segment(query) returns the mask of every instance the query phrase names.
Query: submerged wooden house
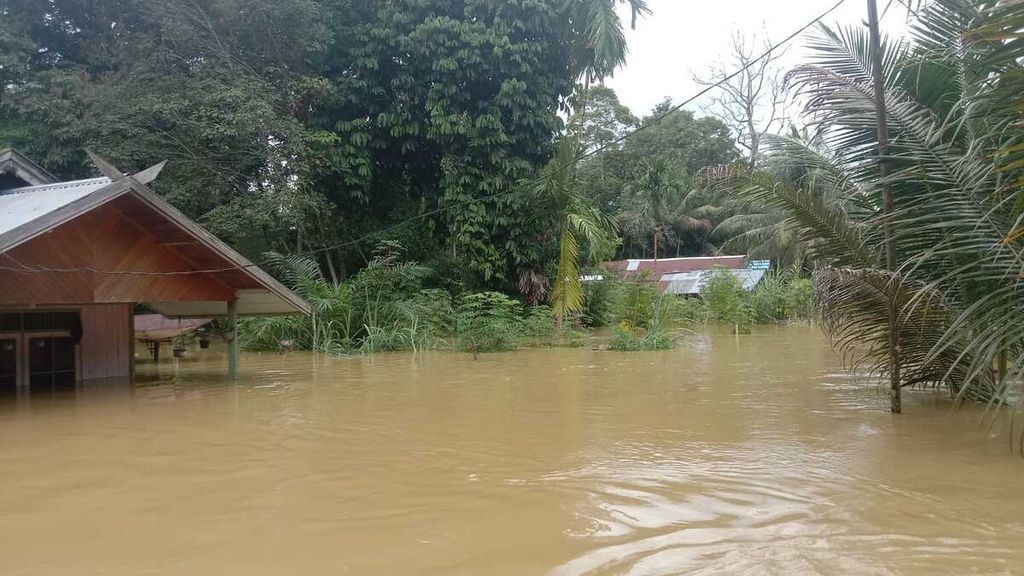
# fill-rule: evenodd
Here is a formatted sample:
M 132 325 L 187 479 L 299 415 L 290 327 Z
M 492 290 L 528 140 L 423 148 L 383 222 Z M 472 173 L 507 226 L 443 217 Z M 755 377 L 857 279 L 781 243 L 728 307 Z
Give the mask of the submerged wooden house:
M 62 182 L 13 149 L 0 150 L 0 390 L 63 388 L 96 379 L 131 379 L 133 372 L 133 311 L 139 303 L 169 318 L 200 318 L 225 317 L 228 321 L 229 360 L 227 369 L 231 378 L 237 375 L 238 339 L 234 337 L 234 323 L 237 316 L 309 313 L 309 304 L 149 190 L 148 183 L 158 176 L 162 164 L 132 175 L 124 175 L 105 162 L 93 157 L 104 177 Z

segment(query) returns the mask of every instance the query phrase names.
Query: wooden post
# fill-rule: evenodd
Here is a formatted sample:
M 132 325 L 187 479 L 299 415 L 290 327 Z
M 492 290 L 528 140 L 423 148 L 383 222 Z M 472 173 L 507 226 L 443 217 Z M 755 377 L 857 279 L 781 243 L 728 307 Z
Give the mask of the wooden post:
M 883 72 L 883 60 L 881 52 L 878 14 L 876 0 L 868 0 L 868 18 L 873 79 L 877 121 L 879 166 L 879 171 L 881 182 L 884 236 L 887 269 L 893 276 L 894 290 L 891 291 L 888 304 L 888 332 L 891 404 L 891 413 L 901 413 L 900 337 L 898 316 L 900 312 L 896 298 L 895 287 L 897 267 L 892 216 L 894 210 L 891 183 L 889 179 L 891 172 L 888 159 L 889 149 L 887 118 Z
M 227 334 L 228 346 L 228 375 L 231 380 L 237 380 L 238 376 L 239 348 L 240 343 L 239 341 L 237 327 L 237 300 L 232 300 L 227 303 L 227 316 L 228 330 Z

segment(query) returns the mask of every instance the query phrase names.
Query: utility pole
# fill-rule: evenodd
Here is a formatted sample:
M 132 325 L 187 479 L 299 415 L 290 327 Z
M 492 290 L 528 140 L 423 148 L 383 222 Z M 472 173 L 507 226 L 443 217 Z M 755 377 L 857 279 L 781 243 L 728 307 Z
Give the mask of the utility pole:
M 881 183 L 884 236 L 887 269 L 893 276 L 891 281 L 893 286 L 888 299 L 888 324 L 889 370 L 891 393 L 891 413 L 901 413 L 900 337 L 898 316 L 900 312 L 896 298 L 897 266 L 892 218 L 893 212 L 892 186 L 889 180 L 891 172 L 888 159 L 889 152 L 888 131 L 883 72 L 883 60 L 881 50 L 878 13 L 876 0 L 867 0 L 868 10 L 868 19 L 875 102 L 876 106 L 879 172 Z

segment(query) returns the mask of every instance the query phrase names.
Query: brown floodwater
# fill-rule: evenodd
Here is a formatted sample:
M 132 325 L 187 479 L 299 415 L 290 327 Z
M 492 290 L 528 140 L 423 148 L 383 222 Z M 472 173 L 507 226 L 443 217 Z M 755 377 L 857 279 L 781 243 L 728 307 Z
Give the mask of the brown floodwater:
M 768 327 L 738 338 L 723 334 L 704 335 L 671 352 L 621 353 L 583 349 L 528 350 L 479 357 L 446 352 L 342 358 L 301 353 L 245 355 L 238 383 L 224 381 L 224 358 L 214 349 L 139 367 L 141 385 L 89 387 L 68 395 L 27 397 L 0 406 L 0 574 L 349 574 L 372 575 L 953 574 L 1024 573 L 1024 461 L 1010 454 L 1005 436 L 988 432 L 977 408 L 955 412 L 936 394 L 910 392 L 902 417 L 890 416 L 885 391 L 846 372 L 822 335 L 811 327 Z

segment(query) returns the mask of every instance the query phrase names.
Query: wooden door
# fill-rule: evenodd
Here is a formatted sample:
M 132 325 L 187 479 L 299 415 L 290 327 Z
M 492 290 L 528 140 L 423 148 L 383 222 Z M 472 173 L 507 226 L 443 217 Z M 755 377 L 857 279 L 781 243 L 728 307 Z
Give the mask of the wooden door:
M 28 385 L 31 393 L 73 390 L 77 384 L 77 357 L 75 343 L 68 332 L 54 332 L 50 333 L 24 333 L 24 366 L 28 369 L 23 379 Z
M 22 380 L 21 375 L 21 334 L 0 334 L 0 395 L 5 396 L 16 395 Z

